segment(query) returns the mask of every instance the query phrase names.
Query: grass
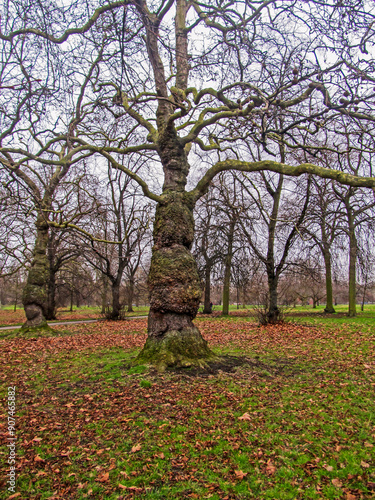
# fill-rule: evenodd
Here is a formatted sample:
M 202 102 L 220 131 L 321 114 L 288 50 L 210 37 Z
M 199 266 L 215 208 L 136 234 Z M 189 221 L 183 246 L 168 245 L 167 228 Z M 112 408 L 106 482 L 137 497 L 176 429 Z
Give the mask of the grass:
M 49 498 L 79 499 L 90 498 L 106 499 L 131 498 L 160 499 L 198 498 L 225 499 L 369 499 L 375 496 L 375 371 L 374 328 L 361 318 L 333 324 L 324 318 L 313 324 L 307 315 L 293 325 L 260 328 L 241 317 L 198 319 L 197 323 L 217 353 L 246 357 L 243 363 L 230 373 L 223 372 L 195 374 L 189 370 L 157 374 L 145 366 L 129 367 L 137 351 L 127 341 L 143 343 L 145 320 L 134 321 L 134 331 L 111 330 L 111 335 L 98 335 L 93 323 L 85 332 L 64 326 L 64 336 L 27 340 L 7 338 L 1 341 L 3 387 L 16 385 L 18 471 L 17 486 L 18 498 L 43 500 Z M 9 496 L 3 486 L 0 499 Z M 7 450 L 1 451 L 5 460 Z
M 50 323 L 66 321 L 76 321 L 88 319 L 103 319 L 103 316 L 100 312 L 100 308 L 91 306 L 83 306 L 79 308 L 75 307 L 72 312 L 65 308 L 59 308 L 57 312 L 57 319 L 53 321 L 49 322 Z M 15 312 L 13 306 L 8 305 L 0 307 L 0 326 L 13 326 L 21 325 L 25 322 L 26 318 L 22 307 L 18 307 Z M 130 313 L 126 313 L 126 318 L 147 315 L 149 308 L 144 306 L 134 307 L 134 311 Z

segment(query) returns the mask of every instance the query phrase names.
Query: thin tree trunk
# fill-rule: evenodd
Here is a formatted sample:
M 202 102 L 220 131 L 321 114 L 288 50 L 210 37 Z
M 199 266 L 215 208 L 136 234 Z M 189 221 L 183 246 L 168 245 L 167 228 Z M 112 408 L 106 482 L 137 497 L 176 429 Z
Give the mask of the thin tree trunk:
M 367 275 L 366 278 L 365 284 L 363 290 L 362 300 L 361 305 L 361 310 L 363 313 L 364 309 L 365 300 L 367 288 Z
M 17 271 L 16 278 L 16 283 L 15 298 L 14 311 L 15 313 L 17 309 L 18 299 L 18 292 L 19 278 L 18 273 Z
M 354 225 L 352 219 L 351 214 L 349 214 L 349 305 L 348 316 L 352 317 L 356 316 L 356 270 L 357 248 L 357 244 Z
M 38 328 L 47 326 L 46 317 L 48 305 L 48 290 L 49 268 L 49 263 L 47 255 L 47 249 L 49 234 L 49 227 L 43 216 L 39 215 L 36 222 L 36 239 L 33 254 L 32 264 L 29 272 L 26 285 L 23 291 L 23 303 L 26 316 L 27 319 L 22 328 Z
M 108 282 L 107 277 L 103 275 L 102 278 L 102 284 L 101 303 L 102 303 L 101 308 L 101 314 L 105 314 L 107 309 L 107 302 L 108 286 Z
M 280 315 L 280 311 L 278 307 L 278 295 L 277 291 L 278 285 L 278 279 L 274 276 L 273 268 L 268 271 L 268 288 L 269 300 L 267 317 L 269 323 L 274 323 L 278 321 Z
M 56 272 L 50 267 L 49 277 L 48 282 L 48 301 L 46 315 L 46 319 L 48 320 L 52 320 L 56 319 L 56 303 L 55 299 L 56 295 Z
M 324 310 L 325 313 L 336 313 L 333 305 L 333 292 L 332 277 L 331 258 L 330 254 L 329 249 L 325 249 L 323 254 L 325 265 L 325 273 L 326 295 L 326 306 Z
M 111 319 L 114 320 L 118 320 L 120 315 L 120 284 L 117 280 L 112 283 L 111 289 L 112 291 L 112 306 Z
M 210 264 L 206 262 L 205 277 L 205 281 L 204 302 L 204 306 L 203 313 L 206 314 L 210 314 L 212 313 L 211 300 L 211 266 Z
M 233 244 L 235 224 L 236 223 L 233 218 L 230 222 L 228 237 L 228 251 L 225 260 L 225 266 L 223 286 L 223 302 L 222 315 L 224 316 L 229 314 L 230 290 L 231 267 L 232 263 L 233 253 Z
M 133 312 L 133 308 L 134 290 L 134 280 L 132 276 L 129 278 L 128 287 L 128 302 L 127 311 L 129 312 Z

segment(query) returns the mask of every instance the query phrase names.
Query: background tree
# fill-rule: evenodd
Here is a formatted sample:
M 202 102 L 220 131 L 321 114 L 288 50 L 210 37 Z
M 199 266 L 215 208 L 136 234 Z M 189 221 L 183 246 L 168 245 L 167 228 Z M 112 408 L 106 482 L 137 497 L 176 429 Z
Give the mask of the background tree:
M 132 304 L 135 274 L 140 264 L 145 247 L 149 242 L 147 235 L 150 222 L 148 206 L 144 206 L 130 177 L 120 171 L 114 170 L 109 165 L 107 186 L 97 193 L 98 207 L 95 218 L 87 228 L 91 234 L 96 234 L 97 241 L 83 235 L 79 242 L 79 248 L 85 248 L 83 254 L 88 263 L 105 276 L 111 285 L 112 305 L 108 318 L 115 320 L 119 319 L 122 306 L 120 298 L 120 288 L 126 269 L 128 276 L 128 308 Z
M 280 277 L 289 264 L 288 258 L 293 245 L 299 236 L 299 231 L 306 215 L 309 203 L 310 186 L 311 182 L 310 177 L 305 185 L 300 185 L 293 183 L 285 186 L 285 179 L 283 175 L 268 175 L 262 172 L 257 181 L 246 179 L 247 183 L 243 185 L 244 191 L 252 201 L 251 209 L 247 210 L 246 217 L 241 218 L 241 227 L 251 251 L 264 266 L 268 282 L 267 305 L 266 303 L 267 317 L 263 320 L 273 323 L 278 321 L 280 313 L 278 305 L 278 286 Z M 294 189 L 293 199 L 291 193 Z M 247 185 L 251 184 L 252 190 Z
M 337 184 L 333 184 L 333 189 L 338 199 L 342 205 L 342 212 L 347 224 L 340 226 L 348 237 L 349 243 L 349 303 L 348 316 L 356 316 L 356 284 L 358 249 L 357 233 L 359 226 L 367 221 L 373 220 L 371 211 L 375 208 L 374 198 L 365 190 L 356 189 L 355 187 L 344 187 Z M 337 155 L 337 161 L 342 169 L 347 169 L 357 175 L 364 172 L 368 173 L 372 176 L 373 151 L 372 146 L 374 145 L 372 138 L 368 138 L 363 132 L 350 129 L 350 127 L 345 126 L 341 134 L 345 150 L 345 155 Z
M 302 231 L 305 238 L 311 241 L 312 245 L 307 244 L 311 253 L 316 245 L 323 256 L 325 269 L 325 282 L 326 300 L 325 313 L 334 313 L 332 274 L 332 250 L 335 240 L 340 235 L 340 219 L 339 202 L 334 192 L 330 181 L 320 180 L 313 179 L 312 184 L 311 203 Z
M 206 196 L 201 199 L 195 208 L 195 220 L 196 222 L 193 252 L 198 264 L 198 270 L 204 284 L 204 299 L 203 314 L 212 314 L 211 299 L 211 279 L 215 265 L 223 258 L 223 252 L 222 243 L 220 236 L 221 223 L 218 217 L 218 203 L 213 189 L 210 189 Z

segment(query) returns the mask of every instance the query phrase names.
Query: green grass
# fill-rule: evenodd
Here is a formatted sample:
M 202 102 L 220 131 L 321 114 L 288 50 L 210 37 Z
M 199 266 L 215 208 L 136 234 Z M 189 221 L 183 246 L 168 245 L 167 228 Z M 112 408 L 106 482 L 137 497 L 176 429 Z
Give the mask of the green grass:
M 4 387 L 14 383 L 17 387 L 17 425 L 19 469 L 17 487 L 23 498 L 44 500 L 56 494 L 65 499 L 97 498 L 102 499 L 133 498 L 158 499 L 202 498 L 218 499 L 307 499 L 374 498 L 375 484 L 375 369 L 374 330 L 361 318 L 333 325 L 323 318 L 321 324 L 268 329 L 248 328 L 248 318 L 209 319 L 213 331 L 219 325 L 222 332 L 233 332 L 233 342 L 216 343 L 214 348 L 218 354 L 247 355 L 250 361 L 233 372 L 194 377 L 188 372 L 156 374 L 145 366 L 129 367 L 137 351 L 108 346 L 54 350 L 46 339 L 46 348 L 37 352 L 27 340 L 21 345 L 10 343 L 12 352 L 4 365 Z M 236 341 L 240 336 L 245 331 L 245 341 Z M 0 498 L 8 498 L 3 487 Z M 302 317 L 306 325 L 310 317 Z

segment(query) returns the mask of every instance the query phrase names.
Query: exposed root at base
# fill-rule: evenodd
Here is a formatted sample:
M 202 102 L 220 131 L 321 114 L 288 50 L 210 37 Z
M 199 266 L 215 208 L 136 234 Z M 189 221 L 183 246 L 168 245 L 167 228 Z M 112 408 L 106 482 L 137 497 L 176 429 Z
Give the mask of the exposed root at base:
M 144 347 L 133 363 L 134 364 L 147 364 L 153 366 L 159 371 L 163 371 L 169 367 L 178 368 L 188 368 L 194 366 L 202 368 L 207 367 L 209 362 L 218 359 L 216 355 L 209 349 L 207 343 L 202 337 L 199 331 L 195 326 L 181 330 L 171 330 L 161 337 L 149 337 Z
M 18 337 L 33 337 L 37 338 L 38 337 L 49 336 L 56 332 L 46 322 L 39 326 L 28 326 L 26 322 L 18 331 L 16 335 Z

